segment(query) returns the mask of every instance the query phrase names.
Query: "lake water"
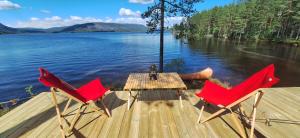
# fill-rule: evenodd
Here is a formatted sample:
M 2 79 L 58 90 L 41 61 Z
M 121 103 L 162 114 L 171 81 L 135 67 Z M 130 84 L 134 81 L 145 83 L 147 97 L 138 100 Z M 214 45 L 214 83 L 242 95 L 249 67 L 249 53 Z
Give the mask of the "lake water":
M 131 33 L 60 33 L 58 34 L 29 34 L 7 35 L 0 35 L 0 102 L 16 98 L 28 97 L 23 88 L 32 85 L 34 93 L 49 90 L 40 84 L 37 79 L 39 76 L 38 68 L 42 66 L 75 86 L 79 86 L 99 76 L 106 86 L 113 87 L 122 88 L 130 72 L 147 72 L 150 65 L 159 63 L 159 34 Z M 242 43 L 213 39 L 205 39 L 188 44 L 174 38 L 171 33 L 166 33 L 165 38 L 165 48 L 164 59 L 166 72 L 176 71 L 180 73 L 189 73 L 198 71 L 209 66 L 214 69 L 214 76 L 224 82 L 228 82 L 232 85 L 239 83 L 253 73 L 271 63 L 275 63 L 276 69 L 276 74 L 281 78 L 281 82 L 276 86 L 300 86 L 300 52 L 299 48 L 264 43 L 246 42 Z

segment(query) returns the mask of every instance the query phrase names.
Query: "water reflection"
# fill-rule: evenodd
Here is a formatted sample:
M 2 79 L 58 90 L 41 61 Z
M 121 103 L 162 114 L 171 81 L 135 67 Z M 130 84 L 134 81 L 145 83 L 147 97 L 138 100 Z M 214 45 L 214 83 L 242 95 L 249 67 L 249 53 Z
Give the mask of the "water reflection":
M 282 81 L 276 86 L 300 86 L 300 57 L 298 53 L 300 52 L 299 47 L 290 46 L 275 44 L 264 42 L 256 43 L 258 42 L 244 42 L 230 41 L 214 39 L 204 39 L 199 41 L 191 42 L 189 46 L 191 53 L 204 54 L 208 56 L 208 59 L 212 58 L 216 58 L 220 60 L 218 64 L 223 64 L 217 68 L 223 68 L 215 70 L 215 77 L 220 78 L 221 80 L 230 82 L 233 85 L 238 83 L 249 76 L 265 66 L 274 63 L 276 67 L 276 73 Z M 227 73 L 229 69 L 232 73 Z M 225 73 L 223 69 L 227 70 Z
M 98 33 L 69 33 L 47 34 L 29 34 L 7 35 L 0 35 L 0 102 L 16 98 L 27 97 L 24 88 L 33 84 L 33 91 L 38 92 L 49 90 L 40 84 L 37 79 L 39 75 L 38 68 L 43 67 L 75 86 L 79 86 L 97 77 L 100 77 L 105 86 L 122 89 L 130 72 L 148 72 L 149 66 L 153 64 L 158 65 L 159 59 L 159 34 L 131 33 Z M 275 63 L 276 72 L 282 81 L 277 86 L 300 86 L 300 65 L 299 48 L 272 44 L 264 42 L 259 43 L 253 42 L 241 42 L 212 39 L 204 39 L 188 43 L 175 39 L 170 32 L 165 34 L 164 61 L 166 71 L 170 72 L 189 73 L 196 72 L 210 66 L 214 71 L 214 76 L 224 82 L 228 82 L 232 85 L 239 83 L 252 74 L 271 63 Z M 201 85 L 196 84 L 198 89 Z

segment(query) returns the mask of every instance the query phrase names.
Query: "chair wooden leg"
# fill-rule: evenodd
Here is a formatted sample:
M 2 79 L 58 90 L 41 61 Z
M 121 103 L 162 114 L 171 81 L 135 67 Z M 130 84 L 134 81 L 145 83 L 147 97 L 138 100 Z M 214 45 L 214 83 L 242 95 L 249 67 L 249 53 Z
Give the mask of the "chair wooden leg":
M 225 111 L 227 110 L 224 108 L 223 108 L 219 110 L 207 118 L 200 122 L 203 123 L 211 119 L 224 112 Z
M 69 128 L 68 132 L 71 132 L 75 125 L 75 124 L 77 121 L 80 115 L 81 109 L 83 105 L 84 104 L 80 104 L 77 110 L 77 113 L 76 113 L 74 118 L 73 119 Z
M 253 108 L 254 106 L 258 106 L 258 104 L 261 99 L 264 93 L 262 91 L 259 91 L 256 94 L 254 103 Z M 250 116 L 249 116 L 251 119 L 254 113 L 253 113 L 253 109 L 251 113 Z M 257 97 L 257 95 L 259 96 Z M 259 95 L 258 95 L 259 94 Z M 256 105 L 257 104 L 257 105 Z
M 128 94 L 127 109 L 129 110 L 130 109 L 130 105 L 131 105 L 130 101 L 132 94 L 131 96 L 131 91 L 129 91 Z
M 182 91 L 180 90 L 178 90 L 180 103 L 181 108 L 183 108 L 182 95 Z
M 255 121 L 256 117 L 256 113 L 257 107 L 263 95 L 263 94 L 264 93 L 260 92 L 256 94 L 254 103 L 252 112 L 251 117 L 252 115 L 251 125 L 250 138 L 253 138 L 254 132 Z
M 230 110 L 231 114 L 230 112 L 231 116 L 231 117 L 233 121 L 237 127 L 240 134 L 243 138 L 246 138 L 246 136 L 244 132 L 243 131 L 241 124 L 239 123 L 238 122 L 237 118 L 232 111 L 233 110 Z
M 244 109 L 240 103 L 239 106 L 239 110 L 243 116 L 247 117 L 246 113 Z
M 200 123 L 203 112 L 204 108 L 204 103 L 201 108 L 200 113 L 198 118 L 197 123 Z
M 63 112 L 62 113 L 64 116 L 72 100 L 70 97 L 66 105 L 66 107 L 65 105 Z
M 111 117 L 111 115 L 108 109 L 104 103 L 102 97 L 101 99 L 101 103 L 104 108 L 104 109 L 109 117 Z
M 62 121 L 62 117 L 61 119 L 62 116 L 58 106 L 57 100 L 55 94 L 56 93 L 52 90 L 51 89 L 52 99 L 56 109 L 58 122 L 59 122 L 59 125 L 62 137 L 65 138 L 66 137 L 63 126 Z
M 256 108 L 252 109 L 255 110 L 253 112 L 253 116 L 251 121 L 251 125 L 250 138 L 253 138 L 254 132 L 254 128 L 256 116 Z

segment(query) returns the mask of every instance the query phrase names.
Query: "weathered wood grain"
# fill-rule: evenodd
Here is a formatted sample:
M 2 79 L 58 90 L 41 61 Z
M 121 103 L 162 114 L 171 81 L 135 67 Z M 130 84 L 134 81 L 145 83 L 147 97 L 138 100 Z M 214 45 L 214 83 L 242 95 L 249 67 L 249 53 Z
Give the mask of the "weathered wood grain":
M 105 113 L 101 114 L 94 113 L 90 109 L 86 109 L 80 119 L 77 123 L 73 132 L 69 137 L 141 137 L 145 138 L 150 137 L 233 137 L 240 137 L 237 133 L 237 129 L 230 118 L 229 114 L 217 117 L 203 124 L 196 123 L 199 112 L 199 108 L 202 103 L 194 94 L 196 90 L 186 90 L 183 100 L 184 108 L 179 108 L 180 104 L 177 96 L 175 90 L 157 90 L 153 91 L 141 92 L 138 102 L 134 102 L 130 110 L 126 110 L 127 106 L 126 102 L 127 96 L 127 92 L 123 91 L 109 92 L 103 102 L 111 109 L 112 117 L 107 117 Z M 280 88 L 262 89 L 265 93 L 257 110 L 256 132 L 256 136 L 277 137 L 299 137 L 300 123 L 300 87 L 292 87 L 290 88 Z M 38 95 L 32 99 L 16 108 L 0 118 L 0 137 L 61 137 L 56 118 L 56 113 L 49 94 L 45 92 Z M 77 103 L 72 102 L 70 108 L 67 112 L 67 120 L 69 121 L 75 114 L 74 110 L 78 107 Z M 250 98 L 242 104 L 249 116 L 254 98 Z M 58 96 L 59 105 L 62 109 L 68 99 L 62 96 Z M 204 110 L 203 116 L 209 116 L 214 109 L 210 106 Z M 270 126 L 265 124 L 267 118 L 270 120 Z M 246 130 L 249 134 L 249 128 L 245 127 Z M 137 93 L 133 91 L 134 95 Z
M 159 73 L 158 75 L 158 79 L 156 80 L 150 80 L 149 77 L 148 73 L 131 73 L 128 78 L 126 83 L 124 87 L 124 90 L 134 90 L 157 89 L 187 89 L 186 85 L 185 85 L 180 77 L 177 73 Z

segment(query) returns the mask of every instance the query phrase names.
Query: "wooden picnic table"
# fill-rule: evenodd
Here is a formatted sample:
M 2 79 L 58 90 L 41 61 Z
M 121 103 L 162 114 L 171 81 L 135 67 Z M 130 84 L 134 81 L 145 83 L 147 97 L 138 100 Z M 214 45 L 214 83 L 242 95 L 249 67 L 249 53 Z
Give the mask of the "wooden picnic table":
M 178 74 L 179 73 L 159 73 L 158 75 L 158 79 L 156 80 L 150 80 L 149 75 L 148 73 L 131 73 L 129 76 L 125 85 L 124 88 L 125 91 L 128 91 L 128 111 L 130 108 L 131 102 L 130 104 L 131 97 L 135 98 L 134 97 L 131 92 L 131 91 L 136 90 L 138 91 L 137 95 L 135 96 L 137 99 L 138 101 L 138 96 L 141 90 L 161 90 L 172 89 L 177 90 L 177 94 L 179 97 L 181 107 L 183 107 L 182 100 L 182 90 L 186 90 L 187 88 L 186 86 Z

